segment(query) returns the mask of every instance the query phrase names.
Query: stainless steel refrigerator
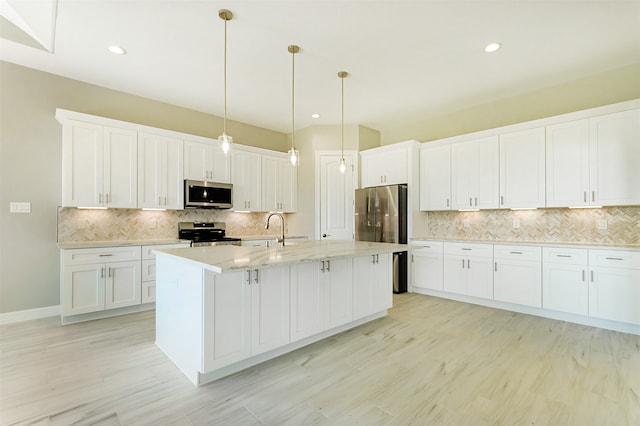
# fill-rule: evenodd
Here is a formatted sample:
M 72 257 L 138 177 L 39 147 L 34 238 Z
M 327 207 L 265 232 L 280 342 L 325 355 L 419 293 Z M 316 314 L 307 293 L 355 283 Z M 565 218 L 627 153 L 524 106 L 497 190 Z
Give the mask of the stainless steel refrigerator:
M 355 241 L 365 241 L 407 244 L 407 185 L 390 185 L 355 190 Z M 406 251 L 393 253 L 393 293 L 407 292 L 408 260 L 408 255 Z

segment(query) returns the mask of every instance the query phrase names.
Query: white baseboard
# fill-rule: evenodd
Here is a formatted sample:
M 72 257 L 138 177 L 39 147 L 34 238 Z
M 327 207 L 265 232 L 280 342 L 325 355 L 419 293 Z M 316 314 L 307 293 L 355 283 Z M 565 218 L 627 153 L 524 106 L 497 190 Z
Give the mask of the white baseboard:
M 5 313 L 0 314 L 0 324 L 6 324 L 43 318 L 54 316 L 59 316 L 61 312 L 61 308 L 60 305 L 46 307 Z

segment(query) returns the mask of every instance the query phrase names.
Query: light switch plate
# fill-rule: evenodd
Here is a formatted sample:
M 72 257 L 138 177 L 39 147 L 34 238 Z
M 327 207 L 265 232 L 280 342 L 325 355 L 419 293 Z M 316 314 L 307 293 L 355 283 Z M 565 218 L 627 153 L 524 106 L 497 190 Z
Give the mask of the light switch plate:
M 29 202 L 10 202 L 10 213 L 30 213 L 31 211 L 31 203 Z
M 463 227 L 465 228 L 469 228 L 470 226 L 469 219 L 464 219 L 463 222 Z
M 515 229 L 519 229 L 520 227 L 520 223 L 519 219 L 513 219 L 513 228 Z

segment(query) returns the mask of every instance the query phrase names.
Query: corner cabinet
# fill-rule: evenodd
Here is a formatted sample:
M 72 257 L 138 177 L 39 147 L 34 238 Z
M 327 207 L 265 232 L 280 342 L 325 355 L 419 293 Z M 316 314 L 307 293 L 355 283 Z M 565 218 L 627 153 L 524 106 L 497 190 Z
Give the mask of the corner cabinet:
M 184 179 L 188 179 L 226 183 L 230 183 L 231 179 L 230 172 L 230 158 L 231 154 L 224 154 L 218 140 L 211 139 L 204 142 L 184 140 Z
M 145 133 L 138 133 L 138 199 L 137 208 L 144 208 L 169 209 L 178 210 L 183 209 L 183 204 L 184 191 L 182 183 L 183 179 L 183 140 Z
M 62 207 L 98 207 L 137 208 L 137 134 L 133 131 L 72 120 L 63 120 L 62 155 L 63 160 Z

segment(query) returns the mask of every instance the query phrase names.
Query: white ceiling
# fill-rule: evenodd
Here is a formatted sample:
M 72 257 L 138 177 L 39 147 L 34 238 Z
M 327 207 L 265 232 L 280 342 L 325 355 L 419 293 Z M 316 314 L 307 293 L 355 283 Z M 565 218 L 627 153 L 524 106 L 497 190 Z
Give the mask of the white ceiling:
M 640 62 L 640 1 L 506 1 L 316 1 L 310 0 L 282 1 L 102 0 L 57 0 L 57 14 L 54 0 L 28 1 L 53 13 L 50 22 L 40 16 L 33 25 L 33 34 L 52 32 L 52 51 L 0 38 L 0 58 L 6 61 L 176 105 L 223 116 L 223 49 L 224 23 L 218 16 L 218 10 L 225 7 L 235 13 L 228 25 L 228 118 L 283 132 L 291 130 L 291 56 L 286 47 L 292 43 L 302 47 L 296 58 L 296 129 L 314 125 L 340 123 L 340 69 L 351 73 L 345 81 L 345 124 L 361 124 L 386 133 L 423 119 Z M 504 48 L 490 55 L 483 52 L 484 45 L 493 40 L 502 43 Z M 120 44 L 129 54 L 119 57 L 106 51 L 110 44 Z M 0 0 L 11 5 L 25 0 Z M 321 119 L 311 119 L 311 113 L 320 113 Z

